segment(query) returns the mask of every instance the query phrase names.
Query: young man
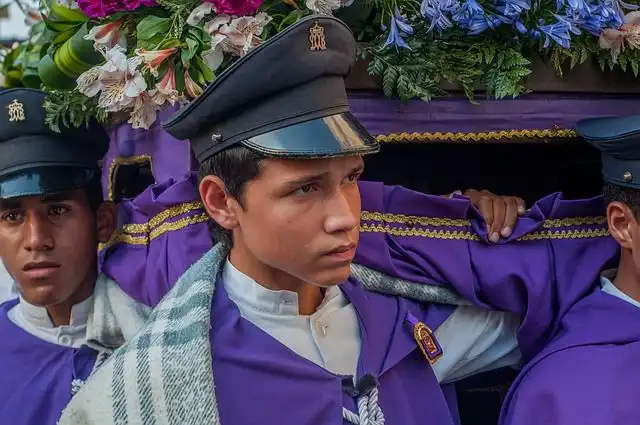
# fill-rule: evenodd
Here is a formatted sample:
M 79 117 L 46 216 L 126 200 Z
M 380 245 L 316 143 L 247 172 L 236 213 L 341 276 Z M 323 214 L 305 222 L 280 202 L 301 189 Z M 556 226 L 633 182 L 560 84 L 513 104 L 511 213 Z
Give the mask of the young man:
M 563 318 L 559 329 L 547 347 L 521 371 L 506 400 L 500 417 L 503 425 L 530 425 L 534 424 L 557 425 L 630 425 L 639 423 L 637 394 L 640 390 L 640 369 L 637 365 L 640 353 L 640 115 L 622 117 L 586 120 L 578 123 L 577 130 L 588 142 L 602 152 L 605 201 L 607 205 L 607 220 L 610 233 L 621 248 L 620 262 L 614 279 L 602 278 L 599 286 L 574 306 Z
M 115 227 L 115 206 L 103 202 L 98 164 L 108 148 L 108 135 L 94 122 L 88 128 L 64 129 L 60 134 L 52 132 L 46 125 L 43 104 L 47 95 L 40 91 L 28 89 L 11 89 L 0 92 L 0 111 L 4 114 L 0 120 L 0 255 L 7 270 L 17 283 L 20 297 L 0 305 L 0 423 L 19 425 L 54 425 L 71 397 L 108 354 L 141 326 L 148 311 L 131 300 L 108 278 L 97 274 L 97 244 L 108 240 Z M 119 330 L 115 339 L 103 339 L 100 330 L 117 325 Z M 114 314 L 125 310 L 132 314 Z M 123 321 L 116 324 L 114 318 Z
M 381 425 L 385 423 L 451 425 L 457 422 L 455 398 L 450 382 L 480 371 L 518 362 L 515 335 L 518 319 L 510 314 L 432 304 L 369 292 L 362 286 L 399 293 L 406 284 L 391 280 L 377 288 L 368 268 L 355 279 L 351 274 L 352 260 L 402 279 L 443 285 L 449 283 L 480 306 L 489 304 L 524 315 L 518 338 L 526 357 L 531 355 L 553 325 L 557 314 L 586 289 L 615 250 L 596 222 L 566 218 L 571 214 L 598 211 L 593 200 L 569 204 L 556 195 L 543 199 L 512 230 L 508 243 L 488 248 L 486 227 L 466 198 L 448 199 L 357 180 L 363 169 L 362 155 L 377 152 L 378 145 L 349 113 L 344 78 L 355 63 L 356 44 L 345 24 L 331 17 L 311 17 L 294 24 L 223 72 L 203 95 L 164 126 L 176 138 L 189 139 L 201 164 L 199 193 L 207 213 L 215 222 L 219 243 L 187 271 L 154 310 L 147 326 L 131 341 L 117 351 L 71 401 L 59 425 L 172 424 L 255 424 L 259 423 L 331 425 L 342 423 Z M 578 283 L 566 289 L 555 284 L 573 274 Z

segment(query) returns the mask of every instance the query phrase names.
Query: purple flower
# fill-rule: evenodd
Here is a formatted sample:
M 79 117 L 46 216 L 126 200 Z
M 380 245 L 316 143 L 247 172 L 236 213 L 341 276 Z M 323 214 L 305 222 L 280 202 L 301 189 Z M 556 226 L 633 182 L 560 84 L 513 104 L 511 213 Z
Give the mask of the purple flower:
M 453 22 L 449 19 L 449 15 L 456 12 L 460 6 L 457 0 L 422 0 L 420 8 L 421 13 L 430 23 L 428 30 L 429 31 L 436 29 L 439 33 L 453 26 Z
M 78 7 L 88 16 L 92 18 L 98 18 L 108 16 L 118 12 L 135 10 L 141 6 L 155 6 L 158 4 L 153 0 L 77 0 Z
M 397 48 L 410 48 L 404 39 L 404 36 L 411 35 L 413 34 L 413 29 L 404 19 L 401 15 L 399 10 L 396 8 L 394 15 L 391 17 L 390 28 L 388 36 L 383 47 L 384 48 L 393 45 Z

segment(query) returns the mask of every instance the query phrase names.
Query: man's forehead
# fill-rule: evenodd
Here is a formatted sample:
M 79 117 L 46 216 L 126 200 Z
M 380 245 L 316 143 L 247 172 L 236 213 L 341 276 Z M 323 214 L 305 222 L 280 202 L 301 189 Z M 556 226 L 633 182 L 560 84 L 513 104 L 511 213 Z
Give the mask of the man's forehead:
M 317 159 L 295 159 L 271 158 L 264 160 L 264 169 L 276 172 L 288 172 L 292 174 L 325 173 L 348 171 L 364 166 L 364 162 L 361 156 L 346 156 L 340 157 Z
M 83 198 L 83 190 L 72 190 L 46 195 L 34 195 L 19 197 L 15 197 L 7 199 L 0 199 L 0 208 L 4 209 L 9 208 L 35 206 L 41 204 L 48 204 L 56 202 L 79 200 Z

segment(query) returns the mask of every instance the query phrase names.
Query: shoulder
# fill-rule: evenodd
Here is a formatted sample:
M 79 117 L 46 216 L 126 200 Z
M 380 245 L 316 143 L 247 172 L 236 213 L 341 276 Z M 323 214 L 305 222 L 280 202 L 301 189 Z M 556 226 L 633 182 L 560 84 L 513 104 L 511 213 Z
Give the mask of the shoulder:
M 506 425 L 531 425 L 536 424 L 559 425 L 587 424 L 612 425 L 610 414 L 613 401 L 615 397 L 610 390 L 620 386 L 610 360 L 612 347 L 587 345 L 572 347 L 546 354 L 525 368 L 512 388 L 509 402 L 505 406 Z

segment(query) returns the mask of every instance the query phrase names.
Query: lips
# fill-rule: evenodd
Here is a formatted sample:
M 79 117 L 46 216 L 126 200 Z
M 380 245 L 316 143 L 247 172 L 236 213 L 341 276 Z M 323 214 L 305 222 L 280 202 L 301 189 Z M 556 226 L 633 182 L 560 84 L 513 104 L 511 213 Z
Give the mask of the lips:
M 354 244 L 346 244 L 348 245 L 343 245 L 336 248 L 330 251 L 325 254 L 327 257 L 332 258 L 339 261 L 351 261 L 355 255 L 355 251 L 356 245 Z
M 23 272 L 30 278 L 35 279 L 41 279 L 49 277 L 55 273 L 59 268 L 60 264 L 54 262 L 48 261 L 43 261 L 39 262 L 30 262 L 26 264 L 23 268 Z

